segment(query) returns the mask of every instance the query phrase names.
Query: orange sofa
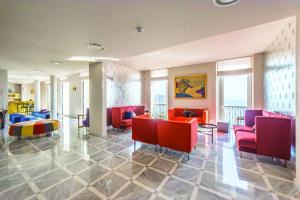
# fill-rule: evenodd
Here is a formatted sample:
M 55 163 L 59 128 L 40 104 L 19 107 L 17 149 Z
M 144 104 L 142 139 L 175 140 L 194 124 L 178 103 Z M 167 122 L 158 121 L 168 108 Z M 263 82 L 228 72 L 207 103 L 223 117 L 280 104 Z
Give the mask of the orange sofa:
M 185 122 L 156 119 L 153 119 L 145 115 L 141 115 L 143 116 L 138 116 L 132 119 L 132 138 L 134 141 L 139 141 L 145 143 L 156 145 L 160 145 L 162 147 L 173 149 L 179 151 L 185 152 L 189 154 L 196 146 L 198 141 L 197 132 L 197 128 L 198 126 L 196 118 L 188 118 Z
M 124 119 L 124 115 L 126 111 L 134 111 L 137 116 L 142 115 L 145 113 L 145 107 L 143 106 L 123 106 L 121 107 L 113 107 L 112 110 L 112 124 L 113 128 L 121 128 L 125 129 L 131 127 L 132 125 L 132 119 Z
M 152 119 L 145 115 L 140 115 L 142 116 L 138 116 L 132 119 L 132 139 L 135 141 L 139 141 L 145 143 L 156 145 L 157 145 L 157 124 L 158 120 L 156 119 Z
M 183 122 L 179 121 L 159 120 L 158 121 L 158 131 L 157 129 L 158 134 L 157 141 L 158 139 L 158 144 L 162 147 L 168 148 L 189 153 L 196 147 L 198 141 L 197 130 L 198 125 L 196 120 L 197 119 L 193 118 L 187 121 Z
M 192 118 L 196 118 L 198 124 L 208 123 L 208 110 L 204 109 L 197 109 L 179 108 L 168 109 L 168 119 L 170 120 L 177 121 L 181 121 L 183 122 L 191 120 L 189 119 Z M 183 114 L 185 110 L 188 110 L 192 112 L 193 114 L 193 116 L 192 117 L 187 117 Z

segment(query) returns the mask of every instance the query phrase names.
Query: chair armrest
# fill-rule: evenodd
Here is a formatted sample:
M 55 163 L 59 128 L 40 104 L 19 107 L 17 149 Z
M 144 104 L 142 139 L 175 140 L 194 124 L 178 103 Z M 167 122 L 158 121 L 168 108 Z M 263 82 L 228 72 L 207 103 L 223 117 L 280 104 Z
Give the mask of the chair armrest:
M 258 116 L 255 121 L 256 127 L 256 133 L 257 153 L 267 156 L 288 160 L 290 159 L 291 139 L 292 139 L 291 134 L 291 120 L 287 118 L 272 117 Z

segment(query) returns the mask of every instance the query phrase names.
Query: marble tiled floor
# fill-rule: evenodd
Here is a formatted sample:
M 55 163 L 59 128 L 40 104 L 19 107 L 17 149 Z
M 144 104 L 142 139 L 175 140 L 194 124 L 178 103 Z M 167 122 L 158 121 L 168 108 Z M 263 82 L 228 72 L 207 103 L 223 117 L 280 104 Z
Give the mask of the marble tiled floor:
M 255 156 L 251 154 L 245 154 L 241 160 L 234 148 L 234 141 L 231 135 L 218 135 L 216 144 L 211 144 L 209 136 L 199 135 L 199 143 L 196 150 L 194 150 L 188 161 L 186 154 L 164 149 L 162 153 L 156 152 L 154 146 L 138 143 L 136 151 L 134 151 L 130 133 L 121 132 L 109 133 L 108 137 L 102 138 L 84 135 L 84 129 L 78 131 L 75 120 L 66 119 L 62 120 L 62 129 L 49 137 L 21 140 L 17 140 L 13 137 L 7 136 L 7 130 L 1 132 L 0 151 L 0 200 L 37 199 L 41 200 L 72 199 L 80 200 L 113 199 L 127 200 L 142 199 L 158 200 L 169 199 L 226 199 L 278 199 L 283 200 L 300 198 L 300 192 L 294 187 L 293 180 L 295 174 L 293 170 L 284 168 L 277 162 L 269 158 Z

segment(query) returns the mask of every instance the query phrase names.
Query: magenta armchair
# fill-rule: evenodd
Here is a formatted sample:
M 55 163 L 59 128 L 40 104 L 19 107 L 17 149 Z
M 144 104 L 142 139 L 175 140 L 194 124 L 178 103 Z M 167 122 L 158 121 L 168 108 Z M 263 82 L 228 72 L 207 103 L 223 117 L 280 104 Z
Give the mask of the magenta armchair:
M 253 110 L 254 111 L 247 110 L 245 113 L 245 126 L 234 126 L 237 147 L 240 152 L 248 152 L 285 160 L 285 166 L 290 159 L 291 155 L 292 126 L 292 122 L 290 118 L 274 113 L 265 111 Z

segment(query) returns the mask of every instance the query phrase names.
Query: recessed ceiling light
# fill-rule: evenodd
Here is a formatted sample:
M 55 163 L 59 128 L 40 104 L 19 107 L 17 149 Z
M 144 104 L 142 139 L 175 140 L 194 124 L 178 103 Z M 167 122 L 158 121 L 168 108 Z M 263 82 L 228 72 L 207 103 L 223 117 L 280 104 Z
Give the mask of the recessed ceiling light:
M 73 56 L 70 58 L 66 60 L 73 61 L 81 61 L 94 62 L 103 60 L 107 60 L 116 61 L 121 60 L 117 58 L 105 57 L 98 57 L 82 56 Z
M 50 64 L 55 65 L 63 65 L 65 64 L 59 61 L 50 61 Z
M 223 7 L 232 5 L 239 2 L 239 0 L 213 0 L 213 1 L 215 5 Z
M 104 51 L 105 49 L 106 48 L 102 45 L 95 43 L 88 43 L 86 46 L 87 49 L 93 50 Z

